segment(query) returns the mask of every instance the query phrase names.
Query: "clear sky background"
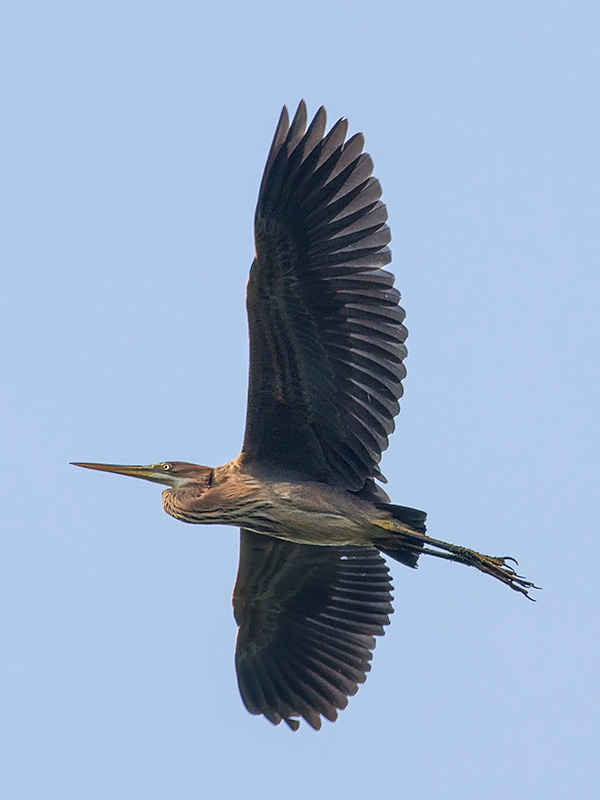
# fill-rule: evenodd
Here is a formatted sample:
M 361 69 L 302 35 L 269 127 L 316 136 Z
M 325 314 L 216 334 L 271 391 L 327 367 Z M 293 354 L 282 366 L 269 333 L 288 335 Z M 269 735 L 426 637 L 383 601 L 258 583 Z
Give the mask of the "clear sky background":
M 0 796 L 9 800 L 253 798 L 556 798 L 593 796 L 598 752 L 598 379 L 599 215 L 598 4 L 593 2 L 326 2 L 47 2 L 5 1 L 0 5 L 1 127 L 1 357 Z M 376 651 L 371 676 L 334 725 L 294 733 L 247 714 L 238 695 L 233 663 L 235 628 L 229 603 L 237 565 L 237 531 L 183 525 L 163 514 L 156 485 L 74 469 L 69 460 L 145 463 L 174 459 L 218 465 L 239 453 L 245 414 L 247 347 L 244 290 L 253 252 L 252 221 L 260 177 L 282 104 L 294 108 L 301 97 L 364 132 L 389 210 L 395 271 L 410 331 L 405 400 L 383 467 L 394 501 L 428 510 L 431 535 L 518 558 L 521 572 L 543 587 L 535 604 L 476 571 L 429 559 L 416 572 L 393 564 L 397 613 Z

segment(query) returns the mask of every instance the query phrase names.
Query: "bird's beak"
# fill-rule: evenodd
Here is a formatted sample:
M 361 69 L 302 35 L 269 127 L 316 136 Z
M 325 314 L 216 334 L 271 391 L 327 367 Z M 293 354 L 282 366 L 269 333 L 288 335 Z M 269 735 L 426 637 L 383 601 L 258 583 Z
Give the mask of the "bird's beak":
M 140 478 L 151 481 L 170 485 L 169 475 L 162 473 L 154 465 L 146 466 L 101 464 L 96 463 L 71 462 L 72 465 L 89 469 L 108 472 Z

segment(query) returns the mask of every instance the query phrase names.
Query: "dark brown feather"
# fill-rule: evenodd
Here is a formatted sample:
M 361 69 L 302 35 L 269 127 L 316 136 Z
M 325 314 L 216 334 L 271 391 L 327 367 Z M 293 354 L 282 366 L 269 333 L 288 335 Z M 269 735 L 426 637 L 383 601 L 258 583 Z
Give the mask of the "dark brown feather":
M 236 667 L 241 697 L 252 714 L 262 714 L 276 725 L 283 720 L 296 730 L 298 717 L 303 717 L 315 730 L 321 727 L 321 715 L 332 721 L 365 679 L 369 669 L 376 636 L 382 635 L 393 610 L 390 579 L 387 567 L 376 549 L 367 547 L 325 547 L 296 544 L 242 529 L 240 544 L 240 563 L 233 595 L 234 614 L 239 627 L 236 648 Z
M 255 221 L 256 258 L 250 273 L 247 300 L 250 335 L 250 365 L 248 411 L 242 456 L 249 462 L 264 460 L 353 491 L 360 491 L 371 477 L 379 477 L 378 464 L 393 429 L 405 371 L 402 362 L 406 355 L 404 317 L 391 274 L 380 269 L 390 261 L 390 235 L 379 183 L 372 176 L 372 161 L 363 151 L 363 137 L 359 133 L 345 142 L 347 123 L 342 119 L 325 135 L 325 112 L 321 107 L 306 132 L 306 107 L 301 103 L 291 124 L 284 108 L 269 155 L 258 199 Z

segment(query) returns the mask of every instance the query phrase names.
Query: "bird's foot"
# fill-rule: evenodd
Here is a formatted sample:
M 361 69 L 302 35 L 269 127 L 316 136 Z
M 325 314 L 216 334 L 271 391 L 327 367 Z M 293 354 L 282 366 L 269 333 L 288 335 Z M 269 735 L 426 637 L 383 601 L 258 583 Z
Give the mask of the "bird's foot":
M 514 558 L 507 556 L 488 556 L 465 547 L 458 547 L 454 546 L 451 553 L 439 555 L 474 567 L 506 584 L 512 589 L 523 594 L 530 600 L 535 601 L 529 594 L 529 589 L 540 589 L 534 583 L 517 574 L 515 567 L 509 561 L 518 567 L 518 563 Z

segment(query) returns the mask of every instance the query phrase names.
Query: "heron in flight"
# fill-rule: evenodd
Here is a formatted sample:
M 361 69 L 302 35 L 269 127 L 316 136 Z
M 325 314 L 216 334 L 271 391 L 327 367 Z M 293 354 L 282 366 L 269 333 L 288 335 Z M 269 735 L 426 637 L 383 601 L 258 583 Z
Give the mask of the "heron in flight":
M 232 599 L 238 629 L 235 666 L 245 708 L 277 725 L 283 720 L 295 731 L 302 717 L 312 728 L 320 729 L 322 716 L 333 722 L 368 673 L 376 636 L 382 635 L 393 610 L 389 572 L 381 553 L 412 568 L 423 553 L 476 567 L 527 596 L 533 584 L 517 574 L 507 558 L 489 556 L 427 536 L 423 511 L 393 504 L 377 481 L 385 481 L 378 466 L 392 432 L 401 397 L 407 332 L 392 274 L 383 269 L 391 260 L 386 210 L 361 133 L 347 139 L 347 120 L 341 119 L 326 133 L 326 111 L 321 107 L 308 127 L 305 103 L 301 102 L 291 123 L 284 106 L 266 163 L 255 215 L 255 254 L 247 289 L 250 348 L 249 384 L 246 426 L 241 454 L 225 465 L 210 467 L 171 461 L 140 467 L 77 462 L 82 467 L 136 477 L 165 485 L 161 500 L 165 512 L 187 523 L 229 525 L 241 528 L 239 569 Z

